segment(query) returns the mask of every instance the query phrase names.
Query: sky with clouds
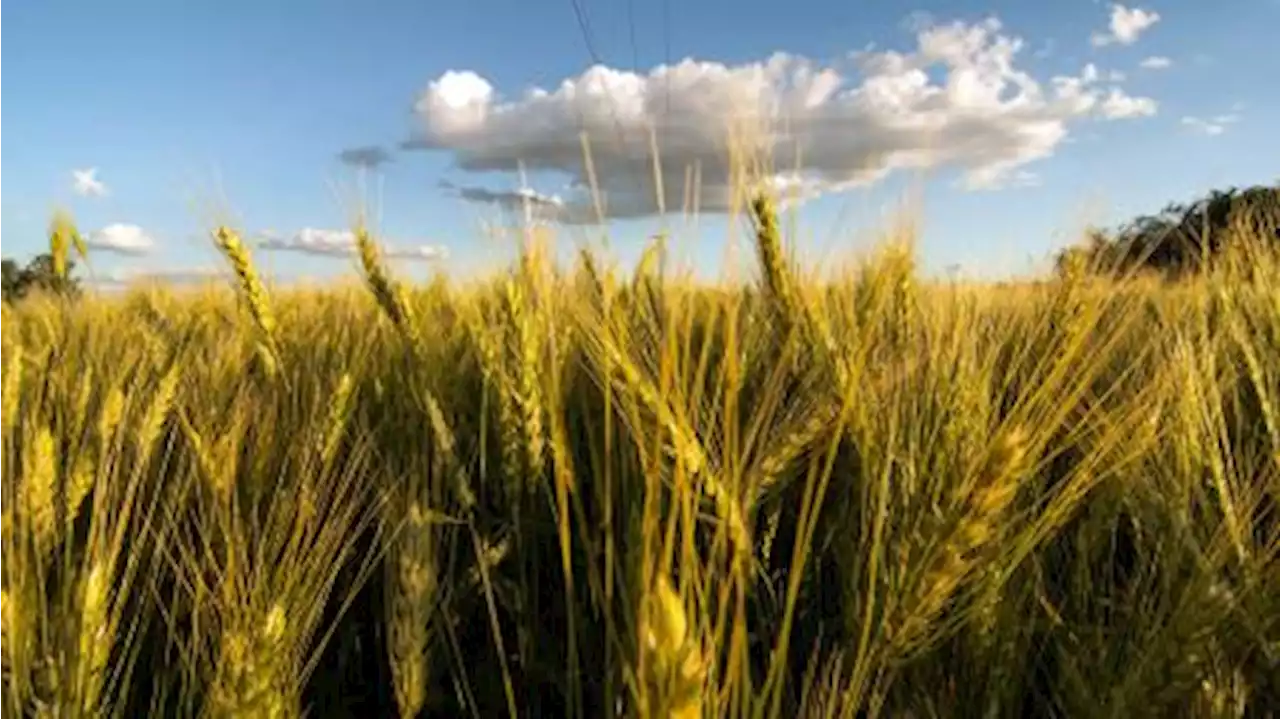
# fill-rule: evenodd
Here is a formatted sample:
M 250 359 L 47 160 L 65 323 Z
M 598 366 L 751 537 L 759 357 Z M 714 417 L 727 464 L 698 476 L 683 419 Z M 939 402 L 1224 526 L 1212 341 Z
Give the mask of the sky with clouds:
M 293 3 L 51 0 L 10 6 L 3 54 L 10 99 L 3 148 L 2 228 L 5 257 L 39 252 L 53 208 L 71 208 L 93 248 L 94 270 L 103 278 L 204 278 L 219 265 L 208 230 L 229 221 L 255 243 L 260 263 L 278 278 L 324 278 L 352 271 L 351 224 L 363 196 L 389 255 L 407 273 L 484 271 L 510 259 L 513 237 L 498 230 L 529 220 L 554 225 L 562 250 L 601 238 L 600 214 L 607 216 L 610 249 L 625 262 L 639 255 L 648 236 L 668 229 L 677 252 L 706 275 L 717 274 L 734 231 L 730 147 L 772 158 L 769 180 L 796 208 L 798 249 L 814 261 L 869 247 L 905 199 L 919 209 L 921 263 L 926 270 L 996 275 L 1033 270 L 1090 222 L 1108 223 L 1219 187 L 1278 180 L 1280 97 L 1269 89 L 1280 74 L 1280 56 L 1263 51 L 1280 19 L 1280 0 L 1234 0 L 1229 7 L 1193 0 L 1144 0 L 1133 5 L 1077 0 L 889 4 L 745 0 L 565 0 L 549 4 L 493 0 L 432 4 L 402 0 Z

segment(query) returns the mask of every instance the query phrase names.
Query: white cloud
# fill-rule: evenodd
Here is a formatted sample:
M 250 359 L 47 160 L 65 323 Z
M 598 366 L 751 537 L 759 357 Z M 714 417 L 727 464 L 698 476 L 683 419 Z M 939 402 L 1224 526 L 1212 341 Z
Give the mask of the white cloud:
M 1185 116 L 1181 118 L 1181 124 L 1191 130 L 1209 136 L 1223 135 L 1229 126 L 1237 123 L 1241 120 L 1239 114 L 1229 113 L 1206 118 L 1191 116 Z
M 642 74 L 596 66 L 550 90 L 536 88 L 515 99 L 502 98 L 487 80 L 470 71 L 447 71 L 427 87 L 415 106 L 421 121 L 420 133 L 403 147 L 447 152 L 460 170 L 516 172 L 522 162 L 529 171 L 557 171 L 571 178 L 560 217 L 568 222 L 588 222 L 594 219 L 580 139 L 583 130 L 591 140 L 591 158 L 608 217 L 644 216 L 655 213 L 651 131 L 660 149 L 666 208 L 683 207 L 687 172 L 698 177 L 701 211 L 723 211 L 729 206 L 731 185 L 726 151 L 733 143 L 768 153 L 777 167 L 803 167 L 805 172 L 784 182 L 814 196 L 874 183 L 894 171 L 952 166 L 962 169 L 967 187 L 1001 185 L 1028 164 L 1052 156 L 1075 120 L 1137 116 L 1116 111 L 1128 96 L 1115 89 L 1113 97 L 1095 85 L 1099 76 L 1055 78 L 1045 85 L 1016 66 L 1023 42 L 1002 33 L 1000 23 L 993 19 L 975 24 L 953 23 L 922 28 L 911 52 L 865 50 L 850 54 L 854 67 L 822 66 L 804 58 L 780 52 L 763 61 L 735 66 L 689 59 Z M 1154 101 L 1131 99 L 1139 104 L 1154 108 Z
M 1129 96 L 1117 88 L 1112 88 L 1102 102 L 1100 110 L 1103 116 L 1108 119 L 1126 119 L 1151 116 L 1157 112 L 1157 105 L 1153 99 Z
M 310 228 L 304 228 L 293 234 L 286 236 L 270 231 L 260 232 L 258 246 L 267 250 L 300 252 L 319 256 L 338 257 L 353 256 L 356 251 L 355 234 L 349 230 L 337 230 Z M 443 259 L 447 257 L 446 247 L 430 245 L 391 245 L 379 241 L 384 257 L 407 259 L 432 260 Z
M 72 169 L 72 187 L 75 193 L 84 196 L 102 197 L 108 194 L 108 189 L 104 183 L 97 178 L 98 168 L 93 167 L 85 169 Z
M 85 237 L 86 243 L 89 247 L 109 252 L 131 255 L 145 254 L 155 248 L 155 243 L 153 238 L 137 225 L 121 223 L 115 223 L 90 233 Z
M 1093 83 L 1102 80 L 1113 83 L 1123 82 L 1126 78 L 1124 73 L 1116 70 L 1102 71 L 1093 63 L 1086 63 L 1079 78 L 1087 83 Z
M 565 200 L 558 194 L 545 194 L 532 189 L 519 187 L 511 190 L 495 190 L 477 185 L 461 185 L 448 181 L 441 181 L 438 185 L 447 192 L 467 202 L 496 206 L 504 210 L 523 215 L 527 214 L 529 220 L 541 222 L 559 218 L 565 210 L 566 206 Z
M 1173 62 L 1170 58 L 1162 56 L 1151 56 L 1142 60 L 1139 64 L 1140 68 L 1152 70 L 1166 69 L 1172 66 Z
M 557 194 L 544 194 L 528 188 L 517 188 L 513 190 L 495 190 L 473 185 L 460 185 L 447 181 L 443 181 L 439 184 L 442 188 L 452 192 L 462 199 L 477 203 L 498 205 L 506 209 L 521 210 L 526 204 L 539 208 L 553 210 L 564 207 L 564 200 Z
M 1129 8 L 1120 4 L 1112 4 L 1108 32 L 1096 32 L 1091 35 L 1091 43 L 1095 46 L 1100 47 L 1113 44 L 1130 45 L 1137 41 L 1141 34 L 1156 24 L 1161 18 L 1158 12 L 1137 8 Z

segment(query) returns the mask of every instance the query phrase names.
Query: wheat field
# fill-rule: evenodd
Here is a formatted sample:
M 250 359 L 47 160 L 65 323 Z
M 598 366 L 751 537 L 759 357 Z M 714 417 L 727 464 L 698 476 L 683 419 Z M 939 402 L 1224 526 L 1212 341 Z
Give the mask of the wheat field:
M 793 262 L 772 202 L 762 195 L 749 209 L 760 277 L 749 285 L 716 287 L 658 270 L 658 249 L 625 275 L 587 252 L 565 267 L 531 244 L 512 269 L 476 285 L 407 286 L 381 258 L 375 237 L 358 234 L 366 287 L 313 291 L 272 290 L 257 274 L 247 243 L 226 227 L 212 237 L 235 274 L 226 289 L 186 293 L 148 289 L 76 300 L 35 296 L 3 311 L 3 648 L 5 716 L 270 718 L 321 717 L 1273 717 L 1280 706 L 1280 264 L 1274 248 L 1228 260 L 1196 279 L 1103 278 L 1077 267 L 1052 282 L 990 288 L 918 280 L 909 243 L 887 244 L 837 279 L 819 282 Z

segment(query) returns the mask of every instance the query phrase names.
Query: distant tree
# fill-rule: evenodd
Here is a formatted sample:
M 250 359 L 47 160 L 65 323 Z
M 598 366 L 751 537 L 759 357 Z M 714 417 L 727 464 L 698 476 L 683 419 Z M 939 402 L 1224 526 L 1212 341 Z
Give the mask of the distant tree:
M 22 270 L 14 260 L 10 259 L 3 259 L 2 265 L 3 269 L 3 300 L 7 302 L 19 296 L 21 292 L 22 284 Z
M 1235 243 L 1258 240 L 1280 244 L 1280 184 L 1273 186 L 1256 186 L 1243 189 L 1234 188 L 1214 190 L 1204 197 L 1187 204 L 1171 203 L 1156 214 L 1140 216 L 1112 231 L 1094 230 L 1085 245 L 1069 248 L 1057 257 L 1060 271 L 1068 262 L 1068 258 L 1083 253 L 1093 267 L 1101 270 L 1121 271 L 1143 267 L 1174 275 L 1197 271 Z
M 65 275 L 59 276 L 55 274 L 53 256 L 47 253 L 42 253 L 33 258 L 28 265 L 27 270 L 31 287 L 41 291 L 70 296 L 78 296 L 81 290 L 80 281 L 74 275 L 76 265 L 74 261 L 67 259 Z
M 11 259 L 3 259 L 3 302 L 13 302 L 34 291 L 48 292 L 70 296 L 79 295 L 80 284 L 73 274 L 75 266 L 73 262 L 68 261 L 66 277 L 59 277 L 54 271 L 54 264 L 52 254 L 44 253 L 35 257 L 24 267 L 19 267 L 18 263 Z

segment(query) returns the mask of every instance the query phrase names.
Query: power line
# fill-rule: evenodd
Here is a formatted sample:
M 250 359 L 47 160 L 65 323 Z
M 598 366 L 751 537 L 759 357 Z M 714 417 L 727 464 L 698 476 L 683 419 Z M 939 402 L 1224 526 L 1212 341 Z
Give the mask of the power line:
M 580 0 L 570 0 L 572 6 L 579 26 L 580 32 L 584 41 L 586 48 L 594 63 L 599 64 L 603 64 L 601 59 L 593 43 L 591 33 L 589 21 L 579 1 Z
M 604 62 L 596 47 L 593 36 L 588 15 L 579 0 L 570 0 L 585 47 L 595 65 L 603 66 Z M 625 157 L 628 142 L 618 114 L 615 100 L 611 92 L 607 95 L 610 114 L 614 122 L 617 143 Z M 638 52 L 636 48 L 634 36 L 634 18 L 631 17 L 632 24 L 631 31 L 632 38 L 633 60 L 638 60 Z M 585 118 L 579 110 L 579 124 L 585 127 Z

